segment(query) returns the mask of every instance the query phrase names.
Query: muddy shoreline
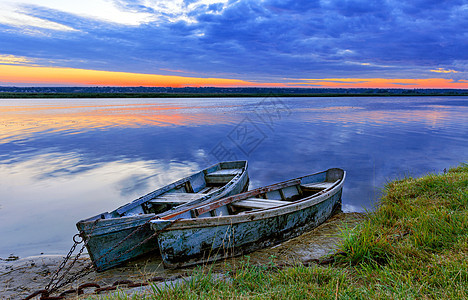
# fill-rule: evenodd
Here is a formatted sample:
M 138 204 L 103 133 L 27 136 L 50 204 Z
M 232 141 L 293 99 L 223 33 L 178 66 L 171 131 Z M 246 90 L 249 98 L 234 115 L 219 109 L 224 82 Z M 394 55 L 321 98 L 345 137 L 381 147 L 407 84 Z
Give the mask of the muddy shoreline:
M 364 215 L 359 213 L 338 213 L 323 224 L 311 231 L 274 247 L 263 249 L 249 254 L 248 258 L 251 264 L 265 265 L 270 263 L 284 265 L 294 264 L 313 261 L 332 253 L 335 249 L 342 229 L 346 227 L 352 227 L 356 225 L 363 219 Z M 52 275 L 63 260 L 63 256 L 43 255 L 23 258 L 10 261 L 0 260 L 0 299 L 21 299 L 31 294 L 35 291 L 43 289 L 48 283 Z M 129 262 L 123 266 L 99 273 L 93 271 L 82 278 L 61 288 L 58 293 L 71 289 L 75 289 L 84 283 L 96 283 L 101 287 L 109 287 L 118 281 L 129 280 L 135 283 L 146 283 L 150 281 L 166 283 L 177 282 L 190 275 L 194 268 L 187 268 L 174 270 L 164 269 L 161 258 L 150 256 Z M 238 257 L 221 261 L 211 265 L 213 272 L 221 274 L 242 260 L 246 257 Z M 88 265 L 91 260 L 85 255 L 76 261 L 76 265 L 70 271 L 75 272 Z M 94 292 L 94 288 L 84 289 L 85 294 Z

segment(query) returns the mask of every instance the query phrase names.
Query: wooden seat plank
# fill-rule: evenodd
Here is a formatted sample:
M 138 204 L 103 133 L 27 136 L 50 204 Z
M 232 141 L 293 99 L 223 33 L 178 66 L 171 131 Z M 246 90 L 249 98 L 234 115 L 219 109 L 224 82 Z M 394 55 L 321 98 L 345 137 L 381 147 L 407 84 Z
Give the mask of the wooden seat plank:
M 191 193 L 167 193 L 153 199 L 149 200 L 149 203 L 154 204 L 181 204 L 196 200 L 203 197 L 203 194 Z
M 301 184 L 301 187 L 304 187 L 310 189 L 326 189 L 331 187 L 337 182 L 315 182 L 317 183 L 313 183 Z
M 234 206 L 246 208 L 259 209 L 265 209 L 272 208 L 284 205 L 289 203 L 286 201 L 274 200 L 270 199 L 250 198 L 234 202 L 231 204 Z
M 226 183 L 231 180 L 237 175 L 242 173 L 242 170 L 238 169 L 223 169 L 210 173 L 206 174 L 205 179 L 206 183 L 209 184 L 222 184 Z
M 220 186 L 208 186 L 203 189 L 197 192 L 200 194 L 205 194 L 212 193 L 220 189 L 222 187 Z
M 234 176 L 241 173 L 243 171 L 240 169 L 221 169 L 216 171 L 207 174 L 207 176 Z

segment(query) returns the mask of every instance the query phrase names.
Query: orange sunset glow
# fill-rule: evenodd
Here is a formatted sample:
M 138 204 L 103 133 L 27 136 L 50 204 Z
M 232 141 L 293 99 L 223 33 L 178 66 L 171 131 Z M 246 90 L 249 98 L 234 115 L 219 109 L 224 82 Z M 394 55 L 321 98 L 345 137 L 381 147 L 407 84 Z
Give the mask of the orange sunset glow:
M 188 298 L 263 297 L 289 298 L 344 297 L 355 294 L 363 298 L 428 298 L 467 299 L 468 211 L 465 198 L 468 185 L 468 1 L 271 0 L 0 0 L 0 238 L 0 298 L 5 299 L 68 299 L 98 297 L 113 299 L 177 297 Z
M 124 87 L 137 86 L 184 87 L 188 86 L 193 87 L 211 86 L 216 87 L 279 87 L 330 88 L 400 88 L 411 89 L 415 88 L 462 89 L 468 88 L 468 80 L 458 80 L 439 78 L 413 79 L 358 78 L 334 78 L 312 79 L 284 79 L 286 82 L 254 82 L 245 80 L 221 78 L 206 78 L 148 74 L 119 72 L 66 68 L 41 67 L 12 65 L 0 65 L 0 82 L 6 82 L 10 84 L 33 85 L 50 85 L 109 86 L 120 86 Z
M 429 88 L 444 89 L 463 89 L 468 88 L 468 80 L 463 80 L 455 81 L 451 79 L 436 78 L 416 79 L 396 79 L 374 78 L 369 78 L 365 79 L 359 78 L 348 78 L 344 79 L 334 78 L 329 79 L 302 79 L 303 82 L 297 83 L 291 83 L 291 85 L 301 85 L 305 87 L 315 87 L 338 88 L 400 88 L 409 89 L 418 88 L 425 89 Z
M 31 136 L 40 132 L 60 132 L 64 131 L 70 134 L 85 130 L 113 127 L 128 127 L 126 128 L 149 126 L 171 126 L 220 124 L 232 122 L 232 118 L 206 113 L 188 113 L 193 109 L 200 109 L 200 107 L 157 104 L 133 104 L 79 105 L 60 106 L 52 105 L 33 105 L 0 107 L 0 141 L 7 142 L 13 140 L 18 136 Z
M 4 65 L 0 65 L 0 81 L 16 84 L 47 85 L 79 85 L 102 86 L 120 86 L 124 87 L 133 86 L 149 86 L 172 87 L 197 86 L 232 87 L 236 86 L 260 86 L 264 85 L 273 86 L 282 86 L 279 84 L 261 84 L 235 79 L 211 78 L 204 78 L 162 75 L 131 73 L 65 68 L 39 67 Z

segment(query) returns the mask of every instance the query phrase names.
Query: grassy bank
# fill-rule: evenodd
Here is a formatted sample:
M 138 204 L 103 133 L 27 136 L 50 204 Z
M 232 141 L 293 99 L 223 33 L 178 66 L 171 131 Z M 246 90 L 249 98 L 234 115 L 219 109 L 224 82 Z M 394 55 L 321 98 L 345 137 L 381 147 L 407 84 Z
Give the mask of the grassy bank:
M 385 193 L 378 208 L 368 216 L 362 224 L 355 228 L 344 228 L 343 233 L 343 240 L 332 264 L 324 266 L 318 264 L 302 265 L 284 268 L 272 266 L 254 266 L 246 262 L 227 271 L 229 280 L 213 280 L 209 269 L 198 269 L 188 284 L 177 288 L 153 289 L 151 295 L 134 297 L 116 296 L 102 299 L 230 299 L 234 298 L 275 299 L 302 299 L 306 298 L 329 299 L 468 299 L 468 165 L 464 164 L 441 175 L 430 175 L 420 178 L 407 178 L 388 183 L 385 187 Z

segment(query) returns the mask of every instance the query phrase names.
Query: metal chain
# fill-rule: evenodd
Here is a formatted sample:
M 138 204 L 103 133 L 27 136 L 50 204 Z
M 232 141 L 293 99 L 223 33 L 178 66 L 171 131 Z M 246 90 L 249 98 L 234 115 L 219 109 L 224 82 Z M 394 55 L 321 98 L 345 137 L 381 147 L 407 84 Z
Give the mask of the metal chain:
M 51 279 L 48 284 L 45 288 L 45 290 L 49 291 L 52 284 L 58 277 L 60 273 L 63 269 L 68 261 L 75 250 L 77 245 L 83 242 L 83 240 L 82 240 L 78 242 L 75 239 L 76 236 L 79 236 L 79 234 L 77 234 L 73 237 L 74 243 L 74 244 L 56 271 L 51 278 Z M 84 246 L 84 244 L 82 248 L 83 250 Z
M 85 289 L 90 288 L 94 288 L 94 291 L 90 294 L 100 294 L 106 292 L 115 290 L 120 287 L 125 286 L 127 288 L 131 288 L 147 286 L 151 284 L 156 282 L 171 281 L 181 278 L 189 274 L 185 273 L 171 277 L 167 278 L 163 277 L 153 277 L 145 281 L 139 282 L 135 282 L 131 280 L 126 279 L 120 280 L 115 281 L 112 285 L 106 286 L 102 286 L 95 282 L 90 282 L 84 283 L 79 286 L 75 288 L 70 289 L 63 292 L 59 295 L 54 297 L 51 297 L 47 294 L 44 295 L 45 290 L 38 291 L 24 299 L 31 299 L 36 296 L 42 294 L 43 296 L 39 299 L 64 299 L 70 296 L 83 295 Z
M 92 264 L 93 263 L 90 263 L 82 269 L 77 272 L 66 280 L 61 283 L 62 284 L 57 285 L 49 291 L 51 293 L 77 280 L 78 279 L 83 277 L 87 275 L 93 271 Z M 62 277 L 61 280 L 63 279 Z
M 74 244 L 51 278 L 44 290 L 38 291 L 27 298 L 30 299 L 35 294 L 40 294 L 47 295 L 80 278 L 83 277 L 92 272 L 93 263 L 90 263 L 64 281 L 65 276 L 70 273 L 71 269 L 82 254 L 90 239 L 89 238 L 85 240 L 81 233 L 75 235 L 73 238 Z M 134 230 L 110 249 L 97 258 L 96 261 L 113 251 L 132 236 L 141 230 L 152 220 L 158 217 L 152 217 Z M 157 231 L 139 243 L 107 262 L 110 263 L 119 259 L 124 255 L 132 251 L 138 247 L 159 235 L 159 233 L 171 226 L 177 221 L 171 223 L 166 227 Z M 83 245 L 68 267 L 65 269 L 66 264 L 70 259 L 76 248 L 81 242 Z M 90 232 L 91 233 L 100 219 L 96 219 Z M 81 240 L 76 239 L 80 236 Z M 63 271 L 62 275 L 59 274 Z
M 46 292 L 47 295 L 78 279 L 87 275 L 92 272 L 94 264 L 90 263 L 64 281 L 63 280 L 67 274 L 69 274 L 71 269 L 83 252 L 90 239 L 84 240 L 81 233 L 75 235 L 73 238 L 74 244 L 52 277 L 45 289 L 40 291 Z M 132 236 L 144 228 L 149 222 L 156 218 L 151 218 L 141 225 L 139 226 L 123 239 L 99 257 L 97 261 L 117 248 Z M 116 260 L 155 237 L 163 230 L 168 229 L 166 227 L 157 231 L 148 237 L 147 238 L 108 262 L 110 263 Z M 83 245 L 68 267 L 65 269 L 66 264 L 70 259 L 77 246 L 83 242 Z M 99 219 L 94 222 L 91 232 L 93 231 Z M 63 271 L 62 275 L 59 278 L 59 274 Z M 80 240 L 76 239 L 79 237 L 83 238 Z M 169 226 L 173 225 L 174 222 L 169 224 Z
M 92 269 L 92 264 L 90 263 L 81 270 L 78 272 L 73 276 L 64 282 L 59 285 L 59 284 L 69 272 L 83 252 L 87 243 L 85 242 L 81 249 L 79 250 L 78 254 L 74 257 L 73 261 L 69 264 L 68 268 L 64 271 L 61 277 L 57 279 L 54 285 L 46 287 L 51 289 L 47 289 L 50 293 L 56 290 L 57 290 L 67 284 L 72 282 L 77 279 L 89 274 Z M 85 272 L 85 271 L 90 271 L 86 273 Z
M 60 282 L 68 273 L 76 262 L 83 252 L 89 240 L 89 239 L 85 240 L 80 234 L 76 234 L 73 238 L 74 244 L 71 248 L 69 252 L 60 265 L 45 288 L 45 290 L 49 292 L 53 291 L 57 289 Z M 63 273 L 59 279 L 59 275 L 65 267 L 67 263 L 71 257 L 77 246 L 77 245 L 83 243 L 83 245 L 67 269 Z M 91 232 L 93 231 L 99 219 L 95 220 Z M 78 240 L 79 237 L 82 240 Z

